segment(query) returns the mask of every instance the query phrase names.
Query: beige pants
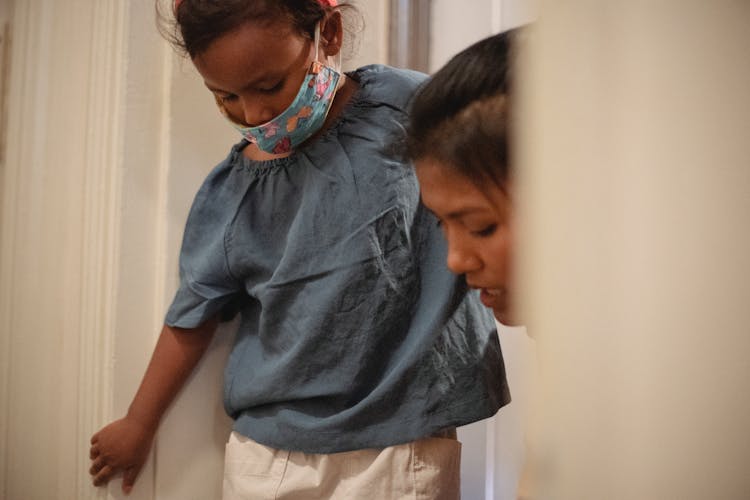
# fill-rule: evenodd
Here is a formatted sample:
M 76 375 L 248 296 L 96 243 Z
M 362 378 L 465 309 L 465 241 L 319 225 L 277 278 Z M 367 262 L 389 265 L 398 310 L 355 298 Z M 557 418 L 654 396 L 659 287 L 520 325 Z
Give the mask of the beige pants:
M 223 500 L 439 500 L 456 500 L 460 498 L 459 476 L 461 447 L 454 430 L 443 435 L 448 437 L 429 437 L 405 444 L 379 449 L 370 449 L 322 455 L 278 450 L 261 445 L 243 436 L 233 432 L 226 447 Z

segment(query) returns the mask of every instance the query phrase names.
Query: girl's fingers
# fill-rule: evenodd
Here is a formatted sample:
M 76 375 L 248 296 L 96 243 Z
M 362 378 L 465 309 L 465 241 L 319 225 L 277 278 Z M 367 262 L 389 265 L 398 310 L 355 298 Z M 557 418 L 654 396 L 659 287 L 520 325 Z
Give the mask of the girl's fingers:
M 93 481 L 94 486 L 101 486 L 107 484 L 107 483 L 115 472 L 115 469 L 109 465 L 104 465 L 99 471 L 94 478 Z
M 90 451 L 90 459 L 92 460 L 96 459 L 99 455 L 99 448 L 98 444 L 95 444 L 91 446 Z
M 99 457 L 95 459 L 94 459 L 90 468 L 89 473 L 92 475 L 97 475 L 104 467 L 106 465 L 103 459 L 104 458 Z

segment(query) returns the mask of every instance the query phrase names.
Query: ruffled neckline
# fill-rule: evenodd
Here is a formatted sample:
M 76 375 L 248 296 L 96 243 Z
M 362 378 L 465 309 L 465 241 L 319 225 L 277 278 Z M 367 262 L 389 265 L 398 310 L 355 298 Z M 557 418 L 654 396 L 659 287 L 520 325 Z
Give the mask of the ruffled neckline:
M 346 76 L 358 83 L 358 87 L 337 117 L 321 135 L 313 141 L 307 143 L 287 157 L 264 160 L 255 160 L 245 157 L 241 152 L 250 144 L 245 138 L 232 147 L 229 160 L 233 166 L 260 172 L 265 172 L 288 165 L 296 160 L 299 155 L 319 143 L 328 141 L 336 137 L 343 123 L 367 103 L 372 94 L 370 85 L 373 75 L 376 71 L 374 66 L 366 66 L 350 72 L 345 72 Z

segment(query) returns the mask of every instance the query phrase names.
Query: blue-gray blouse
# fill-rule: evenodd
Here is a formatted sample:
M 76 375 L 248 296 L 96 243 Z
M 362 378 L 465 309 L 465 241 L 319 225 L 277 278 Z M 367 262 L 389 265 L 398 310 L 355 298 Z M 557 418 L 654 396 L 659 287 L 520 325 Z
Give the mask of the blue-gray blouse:
M 493 317 L 445 266 L 445 242 L 435 219 L 421 204 L 414 169 L 397 154 L 393 143 L 402 137 L 409 98 L 425 77 L 418 73 L 381 66 L 367 66 L 348 75 L 359 82 L 359 89 L 330 129 L 285 159 L 255 162 L 242 156 L 244 141 L 235 146 L 227 158 L 212 171 L 197 194 L 186 225 L 180 260 L 181 284 L 165 319 L 168 325 L 191 328 L 212 317 L 241 314 L 240 328 L 225 371 L 224 403 L 236 431 L 270 447 L 314 453 L 327 453 L 392 445 L 417 439 L 446 427 L 458 426 L 491 416 L 510 399 Z

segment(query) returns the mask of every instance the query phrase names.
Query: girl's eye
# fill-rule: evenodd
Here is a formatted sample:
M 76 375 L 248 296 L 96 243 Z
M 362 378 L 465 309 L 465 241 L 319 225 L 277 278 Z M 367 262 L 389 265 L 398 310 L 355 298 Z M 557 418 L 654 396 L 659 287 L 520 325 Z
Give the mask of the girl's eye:
M 274 85 L 269 87 L 262 87 L 258 89 L 261 93 L 270 94 L 277 92 L 283 87 L 283 81 L 284 80 L 280 81 Z
M 233 94 L 226 94 L 228 95 L 220 96 L 219 95 L 220 100 L 225 103 L 235 101 L 237 98 L 237 96 Z
M 491 224 L 485 228 L 478 231 L 473 231 L 472 233 L 476 236 L 482 238 L 488 237 L 492 235 L 496 231 L 497 227 L 497 225 L 495 224 Z

